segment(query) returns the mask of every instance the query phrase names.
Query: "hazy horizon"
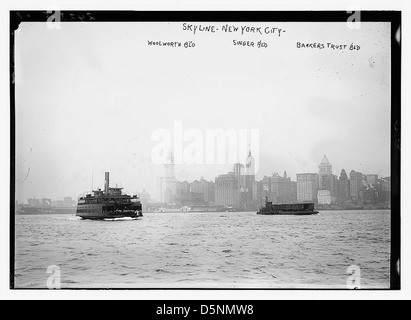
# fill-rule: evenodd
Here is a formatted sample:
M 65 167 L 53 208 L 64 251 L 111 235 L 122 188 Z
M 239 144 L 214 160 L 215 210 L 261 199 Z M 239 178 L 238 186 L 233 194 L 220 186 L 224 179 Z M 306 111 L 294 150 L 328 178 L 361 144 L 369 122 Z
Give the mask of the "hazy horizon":
M 210 129 L 259 130 L 259 178 L 277 171 L 281 176 L 284 171 L 295 181 L 297 173 L 316 172 L 324 154 L 333 166 L 333 173 L 338 176 L 342 169 L 390 177 L 391 72 L 390 24 L 364 22 L 359 30 L 350 30 L 345 23 L 228 23 L 238 25 L 280 26 L 287 32 L 280 37 L 217 33 L 191 33 L 183 30 L 183 23 L 61 23 L 61 29 L 49 30 L 45 23 L 29 23 L 23 22 L 15 37 L 16 73 L 16 200 L 22 202 L 31 197 L 61 199 L 65 196 L 75 197 L 91 189 L 93 175 L 93 188 L 104 187 L 104 172 L 109 170 L 112 184 L 122 185 L 128 192 L 140 192 L 144 189 L 157 198 L 157 178 L 163 174 L 163 167 L 152 163 L 151 153 L 156 143 L 152 141 L 152 133 L 159 129 L 173 131 L 174 122 L 181 122 L 185 131 L 193 129 L 203 132 Z M 231 170 L 231 165 L 186 165 L 176 165 L 176 179 L 191 181 L 204 177 L 208 181 Z M 296 47 L 296 42 L 314 43 L 357 44 L 361 50 L 325 50 Z M 148 46 L 147 41 L 194 41 L 197 47 L 188 49 Z M 263 49 L 233 46 L 232 39 L 268 42 L 268 48 Z M 217 26 L 226 24 L 212 23 Z

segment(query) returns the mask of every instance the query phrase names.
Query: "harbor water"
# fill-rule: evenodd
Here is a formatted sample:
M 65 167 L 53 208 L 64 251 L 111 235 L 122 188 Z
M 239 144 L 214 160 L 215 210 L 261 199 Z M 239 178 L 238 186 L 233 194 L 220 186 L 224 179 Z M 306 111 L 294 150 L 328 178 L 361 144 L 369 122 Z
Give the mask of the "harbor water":
M 260 216 L 254 212 L 242 213 L 231 212 L 213 213 L 146 213 L 142 219 L 136 220 L 129 219 L 96 221 L 82 220 L 72 215 L 16 215 L 15 234 L 15 288 L 47 288 L 51 270 L 58 268 L 61 288 L 300 288 L 347 288 L 347 269 L 353 265 L 359 272 L 361 288 L 390 288 L 390 210 L 363 210 L 358 211 L 322 211 L 317 216 Z

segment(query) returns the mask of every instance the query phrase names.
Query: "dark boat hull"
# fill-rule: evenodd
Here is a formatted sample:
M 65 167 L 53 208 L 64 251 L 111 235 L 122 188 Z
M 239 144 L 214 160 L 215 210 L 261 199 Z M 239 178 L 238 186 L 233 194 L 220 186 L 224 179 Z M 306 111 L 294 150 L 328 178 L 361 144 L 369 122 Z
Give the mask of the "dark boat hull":
M 291 212 L 257 212 L 258 215 L 295 215 L 302 216 L 315 215 L 319 213 L 318 211 L 295 211 Z
M 83 213 L 81 214 L 77 214 L 77 216 L 83 218 L 81 219 L 96 220 L 112 219 L 127 218 L 139 218 L 143 216 L 141 213 L 115 213 L 117 214 L 109 213 L 102 213 L 98 214 L 94 213 L 86 214 L 87 213 Z
M 268 197 L 266 197 L 266 202 L 265 206 L 256 214 L 263 215 L 295 215 L 302 216 L 315 215 L 319 213 L 319 212 L 315 210 L 314 203 L 309 203 L 305 202 L 301 203 L 292 203 L 278 204 L 274 204 L 268 201 Z

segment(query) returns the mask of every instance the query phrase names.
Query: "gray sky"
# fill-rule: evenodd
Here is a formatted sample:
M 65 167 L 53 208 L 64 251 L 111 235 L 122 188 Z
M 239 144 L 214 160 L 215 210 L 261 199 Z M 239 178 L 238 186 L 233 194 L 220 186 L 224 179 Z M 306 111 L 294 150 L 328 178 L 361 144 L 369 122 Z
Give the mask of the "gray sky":
M 325 153 L 333 166 L 334 173 L 338 175 L 342 168 L 387 176 L 390 172 L 390 25 L 386 23 L 362 23 L 360 30 L 349 30 L 345 23 L 263 23 L 228 23 L 237 26 L 245 25 L 281 27 L 287 31 L 282 36 L 216 32 L 194 34 L 183 30 L 183 23 L 62 23 L 60 30 L 49 30 L 45 23 L 23 23 L 16 37 L 16 200 L 21 201 L 33 196 L 58 199 L 68 195 L 75 197 L 91 188 L 91 176 L 94 171 L 94 187 L 103 187 L 104 171 L 111 171 L 111 183 L 121 185 L 129 192 L 145 190 L 156 193 L 156 178 L 162 174 L 163 168 L 151 162 L 151 153 L 155 143 L 151 139 L 152 132 L 160 128 L 172 130 L 174 121 L 182 121 L 184 130 L 193 128 L 204 132 L 208 129 L 260 129 L 259 177 L 286 170 L 293 179 L 299 172 L 317 172 L 322 157 Z M 175 167 L 178 180 L 193 180 L 202 176 L 211 180 L 230 169 L 230 165 L 184 165 Z M 296 48 L 296 42 L 312 43 L 357 44 L 362 48 L 358 51 L 302 48 Z M 197 47 L 189 49 L 179 48 L 148 47 L 147 40 L 160 41 L 194 41 Z M 234 46 L 232 40 L 264 41 L 269 45 L 266 49 Z M 211 23 L 220 29 L 223 24 Z

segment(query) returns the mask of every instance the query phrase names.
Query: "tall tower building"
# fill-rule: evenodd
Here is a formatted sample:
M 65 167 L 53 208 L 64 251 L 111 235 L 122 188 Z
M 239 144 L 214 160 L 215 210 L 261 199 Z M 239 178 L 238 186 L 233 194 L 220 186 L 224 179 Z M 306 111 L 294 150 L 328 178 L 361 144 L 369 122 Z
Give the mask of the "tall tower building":
M 240 185 L 240 188 L 245 188 L 245 169 L 244 165 L 240 163 L 236 163 L 233 167 L 232 172 L 237 178 Z
M 345 201 L 349 199 L 350 197 L 350 182 L 348 179 L 347 173 L 346 173 L 345 169 L 342 169 L 339 179 L 338 184 L 338 201 Z
M 333 203 L 334 202 L 337 196 L 338 191 L 337 190 L 337 176 L 333 175 L 332 170 L 332 166 L 329 161 L 325 154 L 319 166 L 319 189 L 322 190 L 329 190 L 332 198 Z
M 230 206 L 236 208 L 240 208 L 240 188 L 238 178 L 235 173 L 228 173 L 230 174 L 221 175 L 216 178 L 215 183 L 215 204 L 222 206 Z
M 234 163 L 233 169 L 231 174 L 235 176 L 237 180 L 238 188 L 238 195 L 236 196 L 239 200 L 239 204 L 238 207 L 239 209 L 244 202 L 245 202 L 246 182 L 245 169 L 244 165 L 240 163 L 236 163 L 235 165 Z
M 332 173 L 332 166 L 329 161 L 326 155 L 324 155 L 319 166 L 320 172 L 321 173 Z
M 363 179 L 363 175 L 361 172 L 357 172 L 353 170 L 350 173 L 350 197 L 355 200 L 360 200 L 362 199 Z
M 251 149 L 248 156 L 246 159 L 245 178 L 246 196 L 246 200 L 247 204 L 251 204 L 253 200 L 253 190 L 255 179 L 255 160 L 251 153 Z
M 165 175 L 163 180 L 164 186 L 162 189 L 164 202 L 168 203 L 172 203 L 176 201 L 175 200 L 177 192 L 177 186 L 178 182 L 175 176 L 174 154 L 170 151 L 168 159 L 165 164 L 164 167 L 165 170 L 164 175 Z
M 170 178 L 175 177 L 175 171 L 174 156 L 173 152 L 170 152 L 167 160 L 165 164 L 165 178 Z
M 319 184 L 320 182 L 319 188 L 325 190 L 330 190 L 330 177 L 332 174 L 332 166 L 329 161 L 325 154 L 319 166 Z
M 255 179 L 255 160 L 252 154 L 250 149 L 247 159 L 246 157 L 246 175 L 250 176 L 254 176 Z

